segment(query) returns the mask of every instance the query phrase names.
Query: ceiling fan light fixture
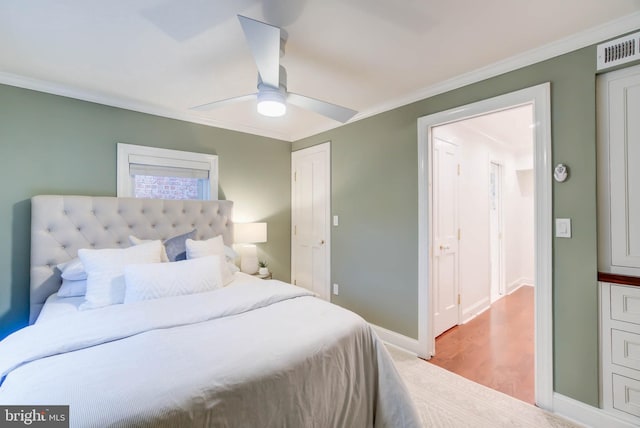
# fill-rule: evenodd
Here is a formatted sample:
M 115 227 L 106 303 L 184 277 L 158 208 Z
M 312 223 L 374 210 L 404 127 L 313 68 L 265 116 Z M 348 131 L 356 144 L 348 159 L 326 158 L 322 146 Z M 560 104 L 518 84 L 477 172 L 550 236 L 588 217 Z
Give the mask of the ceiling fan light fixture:
M 237 15 L 258 70 L 257 94 L 252 94 L 209 103 L 194 107 L 195 110 L 204 111 L 219 107 L 234 102 L 257 98 L 257 112 L 261 115 L 269 117 L 279 117 L 285 115 L 287 111 L 287 104 L 311 111 L 343 123 L 347 122 L 355 115 L 357 111 L 321 100 L 287 91 L 287 74 L 285 69 L 280 63 L 280 58 L 284 51 L 284 42 L 287 38 L 286 31 L 278 27 L 240 15 Z
M 280 117 L 286 114 L 286 105 L 279 101 L 267 100 L 262 101 L 258 101 L 257 110 L 261 115 L 269 117 Z
M 286 114 L 286 109 L 285 96 L 283 90 L 269 87 L 265 85 L 260 85 L 258 94 L 257 95 L 257 110 L 259 114 L 269 117 L 280 117 Z

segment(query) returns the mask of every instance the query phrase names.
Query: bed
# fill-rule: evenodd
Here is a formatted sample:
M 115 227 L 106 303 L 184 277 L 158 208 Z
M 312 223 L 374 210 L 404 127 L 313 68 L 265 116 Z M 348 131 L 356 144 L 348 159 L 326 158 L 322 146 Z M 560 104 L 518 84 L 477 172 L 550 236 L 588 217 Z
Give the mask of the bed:
M 70 426 L 349 427 L 420 427 L 416 411 L 390 357 L 370 326 L 356 314 L 320 299 L 304 289 L 276 280 L 263 280 L 236 272 L 225 285 L 224 256 L 191 257 L 197 245 L 222 239 L 226 249 L 233 243 L 232 201 L 169 201 L 120 198 L 46 195 L 32 198 L 31 325 L 0 341 L 0 404 L 5 405 L 70 405 Z M 98 277 L 90 257 L 107 252 L 128 260 L 121 277 L 124 301 L 85 309 Z M 84 296 L 60 297 L 61 275 L 79 255 L 89 273 Z M 191 235 L 186 260 L 169 263 L 157 262 L 157 247 L 168 253 L 172 236 Z M 188 265 L 188 270 L 173 279 L 180 287 L 163 289 L 174 273 Z M 136 259 L 144 250 L 155 258 L 147 263 Z M 131 247 L 131 236 L 151 240 Z M 216 266 L 214 273 L 199 274 L 199 269 L 211 269 Z M 209 284 L 209 277 L 217 286 L 211 288 L 195 284 Z M 115 275 L 108 284 L 116 287 Z M 169 293 L 150 297 L 149 293 Z

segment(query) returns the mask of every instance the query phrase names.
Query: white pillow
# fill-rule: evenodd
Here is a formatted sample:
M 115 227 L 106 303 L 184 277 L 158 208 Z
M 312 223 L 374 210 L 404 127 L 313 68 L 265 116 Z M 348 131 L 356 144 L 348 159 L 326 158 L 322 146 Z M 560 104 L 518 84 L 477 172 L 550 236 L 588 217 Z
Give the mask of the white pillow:
M 146 243 L 152 242 L 153 240 L 140 239 L 133 235 L 129 235 L 128 239 L 131 245 L 134 246 L 140 245 Z M 161 262 L 166 263 L 164 262 L 169 262 L 169 259 L 164 245 L 162 245 L 161 256 Z
M 87 274 L 82 263 L 79 258 L 75 258 L 67 262 L 58 264 L 57 267 L 61 272 L 61 278 L 69 280 L 87 280 Z
M 58 297 L 73 297 L 84 296 L 86 293 L 87 284 L 87 280 L 73 280 L 63 279 L 61 286 L 57 293 Z
M 124 302 L 125 304 L 138 301 L 156 299 L 165 297 L 185 295 L 211 291 L 222 287 L 222 280 L 220 272 L 220 264 L 221 258 L 217 256 L 209 256 L 196 259 L 158 264 L 139 264 L 129 265 L 124 268 L 124 275 L 126 284 Z
M 221 235 L 204 241 L 195 241 L 191 239 L 186 240 L 187 259 L 194 259 L 213 255 L 220 256 L 221 262 L 220 267 L 223 285 L 227 285 L 233 281 L 233 274 L 225 262 L 226 261 L 225 246 Z
M 128 264 L 161 263 L 161 254 L 162 244 L 160 240 L 122 249 L 80 249 L 77 254 L 84 265 L 88 275 L 87 280 L 87 291 L 85 297 L 85 302 L 80 305 L 79 310 L 92 309 L 115 304 L 123 303 L 125 291 L 124 268 Z
M 162 262 L 173 262 L 187 259 L 186 258 L 186 253 L 185 240 L 195 237 L 197 230 L 195 229 L 183 234 L 177 235 L 162 241 L 163 247 Z M 130 234 L 129 240 L 132 245 L 138 245 L 142 243 L 150 242 L 151 240 L 140 239 Z

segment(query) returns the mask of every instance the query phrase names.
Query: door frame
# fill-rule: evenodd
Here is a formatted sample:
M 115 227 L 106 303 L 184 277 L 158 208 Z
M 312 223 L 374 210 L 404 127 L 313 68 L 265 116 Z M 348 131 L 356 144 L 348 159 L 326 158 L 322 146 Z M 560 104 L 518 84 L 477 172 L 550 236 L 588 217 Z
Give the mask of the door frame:
M 535 261 L 535 399 L 538 406 L 545 409 L 553 409 L 553 334 L 552 311 L 552 192 L 550 82 L 542 84 L 426 116 L 418 118 L 418 216 L 418 323 L 418 353 L 421 357 L 430 358 L 435 349 L 435 338 L 433 334 L 432 309 L 432 288 L 429 279 L 432 253 L 430 248 L 431 236 L 432 201 L 430 199 L 431 179 L 432 127 L 522 105 L 532 104 L 534 113 L 534 167 L 535 183 L 534 190 Z
M 332 300 L 331 299 L 331 202 L 331 142 L 327 142 L 292 152 L 291 155 L 291 260 L 291 283 L 295 278 L 296 255 L 294 242 L 295 238 L 296 213 L 295 209 L 296 205 L 296 198 L 295 185 L 296 179 L 295 174 L 297 158 L 310 154 L 324 153 L 325 180 L 324 185 L 326 190 L 325 195 L 325 220 L 324 224 L 325 232 L 325 258 L 324 262 L 325 266 L 325 278 L 324 291 L 328 301 Z
M 505 279 L 506 275 L 505 266 L 505 251 L 504 244 L 505 240 L 504 219 L 504 161 L 492 158 L 489 160 L 490 172 L 491 175 L 491 168 L 496 164 L 498 173 L 497 180 L 497 184 L 500 190 L 498 213 L 499 218 L 498 227 L 498 232 L 499 236 L 498 243 L 498 256 L 499 260 L 498 279 L 498 294 L 501 294 L 500 298 L 505 297 L 507 293 Z M 493 300 L 493 278 L 491 275 L 490 280 L 490 304 L 492 304 L 499 299 Z M 491 235 L 489 240 L 490 250 L 490 267 L 493 263 L 493 260 L 491 246 Z M 491 267 L 491 272 L 493 272 L 493 267 Z M 491 232 L 491 226 L 489 228 Z

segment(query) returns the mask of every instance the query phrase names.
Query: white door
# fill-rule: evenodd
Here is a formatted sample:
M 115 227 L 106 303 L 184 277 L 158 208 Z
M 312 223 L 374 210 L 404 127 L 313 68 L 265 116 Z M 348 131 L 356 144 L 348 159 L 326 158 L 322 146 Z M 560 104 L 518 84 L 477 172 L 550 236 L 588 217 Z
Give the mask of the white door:
M 458 253 L 458 176 L 459 168 L 457 146 L 438 138 L 434 138 L 433 151 L 433 268 L 434 304 L 434 336 L 438 335 L 459 323 L 459 312 Z
M 504 288 L 503 261 L 503 238 L 502 199 L 502 166 L 492 161 L 490 165 L 489 211 L 490 247 L 491 291 L 491 304 L 503 296 L 505 292 Z
M 330 233 L 330 143 L 324 143 L 310 148 L 292 152 L 292 283 L 306 288 L 315 293 L 323 299 L 330 300 L 330 247 L 329 243 Z

